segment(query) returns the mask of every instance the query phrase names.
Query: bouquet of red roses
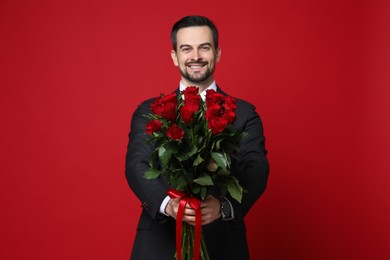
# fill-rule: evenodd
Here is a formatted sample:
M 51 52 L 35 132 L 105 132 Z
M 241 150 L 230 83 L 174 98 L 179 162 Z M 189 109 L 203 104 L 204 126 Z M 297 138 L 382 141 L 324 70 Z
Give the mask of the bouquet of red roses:
M 161 94 L 151 105 L 151 114 L 146 115 L 149 121 L 146 127 L 146 132 L 149 136 L 148 142 L 154 142 L 155 148 L 151 154 L 149 170 L 144 174 L 147 179 L 157 178 L 161 173 L 165 176 L 172 188 L 168 194 L 173 198 L 181 198 L 181 201 L 177 218 L 177 250 L 176 255 L 178 259 L 191 259 L 192 255 L 195 259 L 199 259 L 199 254 L 202 259 L 209 259 L 203 237 L 200 238 L 201 229 L 200 200 L 204 200 L 211 188 L 218 188 L 223 196 L 228 193 L 239 202 L 241 202 L 243 189 L 236 178 L 231 173 L 231 161 L 238 149 L 240 140 L 244 137 L 246 133 L 235 130 L 232 125 L 236 119 L 236 100 L 230 96 L 225 96 L 212 90 L 207 90 L 205 103 L 201 98 L 197 87 L 188 87 L 178 95 L 174 93 L 167 95 Z M 181 220 L 183 210 L 187 202 L 197 211 L 195 230 L 193 226 L 183 223 L 183 231 Z

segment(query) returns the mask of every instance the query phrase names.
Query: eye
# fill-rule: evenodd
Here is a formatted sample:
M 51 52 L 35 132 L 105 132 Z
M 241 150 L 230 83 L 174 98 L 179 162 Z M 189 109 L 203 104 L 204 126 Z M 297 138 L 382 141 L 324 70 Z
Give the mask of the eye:
M 210 50 L 210 46 L 206 45 L 204 46 L 202 46 L 201 49 L 205 51 L 206 51 Z
M 184 47 L 180 50 L 182 50 L 182 52 L 189 52 L 190 50 L 190 48 L 188 47 Z

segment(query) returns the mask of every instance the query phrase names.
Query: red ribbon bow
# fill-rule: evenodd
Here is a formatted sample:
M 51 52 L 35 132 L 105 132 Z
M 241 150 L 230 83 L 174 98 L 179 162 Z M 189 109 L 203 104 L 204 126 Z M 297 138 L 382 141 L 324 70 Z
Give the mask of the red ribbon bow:
M 195 228 L 194 247 L 193 260 L 200 260 L 200 251 L 201 229 L 201 219 L 200 204 L 200 200 L 189 196 L 184 192 L 172 189 L 168 189 L 168 194 L 172 199 L 176 198 L 180 198 L 179 206 L 177 215 L 176 220 L 176 244 L 177 260 L 182 260 L 182 222 L 184 211 L 186 204 L 189 204 L 195 211 Z

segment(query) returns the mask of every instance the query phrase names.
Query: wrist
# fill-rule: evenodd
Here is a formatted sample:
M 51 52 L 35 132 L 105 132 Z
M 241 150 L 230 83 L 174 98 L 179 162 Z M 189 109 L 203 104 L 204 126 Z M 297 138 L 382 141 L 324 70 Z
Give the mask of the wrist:
M 168 216 L 173 217 L 173 214 L 172 213 L 174 212 L 172 203 L 173 201 L 171 198 L 167 203 L 165 210 L 165 214 Z
M 170 201 L 170 197 L 168 196 L 166 196 L 161 204 L 160 209 L 161 210 L 159 210 L 161 214 L 163 214 L 167 216 L 169 216 L 167 212 L 168 202 Z
M 219 197 L 220 205 L 220 213 L 221 217 L 220 218 L 225 221 L 228 221 L 233 219 L 232 211 L 233 213 L 232 207 L 230 203 L 225 197 L 221 197 L 220 199 Z

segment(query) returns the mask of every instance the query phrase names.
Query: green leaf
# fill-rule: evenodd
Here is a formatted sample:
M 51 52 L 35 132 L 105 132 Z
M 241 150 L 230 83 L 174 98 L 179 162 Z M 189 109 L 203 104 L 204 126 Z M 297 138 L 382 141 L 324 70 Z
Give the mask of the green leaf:
M 144 177 L 147 179 L 153 179 L 157 178 L 160 174 L 160 171 L 154 168 L 149 168 L 145 173 Z
M 240 185 L 238 181 L 235 177 L 231 177 L 233 178 L 227 181 L 227 188 L 230 195 L 236 200 L 237 200 L 240 204 L 242 199 L 243 193 L 243 189 L 241 185 Z
M 207 195 L 207 188 L 203 186 L 202 188 L 201 186 L 200 196 L 203 201 L 206 197 Z
M 222 168 L 225 172 L 227 169 L 227 161 L 225 156 L 224 153 L 218 152 L 215 152 L 211 153 L 212 160 L 213 159 L 214 159 L 218 166 Z
M 190 157 L 196 153 L 197 153 L 198 150 L 196 146 L 193 146 L 191 150 L 188 154 L 189 158 Z
M 228 170 L 219 169 L 216 173 L 216 174 L 224 176 L 227 176 L 231 174 L 232 173 Z
M 200 186 L 195 186 L 197 187 L 192 188 L 192 191 L 194 194 L 198 194 L 200 191 Z
M 176 155 L 175 157 L 180 161 L 184 161 L 188 160 L 189 156 L 187 153 L 183 153 L 183 154 Z
M 178 152 L 178 147 L 177 142 L 170 142 L 164 145 L 167 151 L 169 151 L 172 155 L 172 153 L 175 154 Z
M 198 165 L 204 161 L 204 160 L 198 153 L 198 155 L 193 164 L 193 166 L 197 166 Z
M 161 162 L 164 166 L 168 166 L 169 161 L 172 155 L 173 154 L 164 147 L 165 146 L 160 146 L 158 152 L 159 158 Z
M 180 190 L 185 190 L 186 187 L 188 183 L 187 182 L 186 178 L 184 176 L 180 176 L 178 179 L 177 184 L 177 189 Z
M 194 179 L 193 181 L 198 184 L 204 186 L 209 186 L 213 185 L 213 183 L 212 179 L 209 175 L 205 174 L 204 174 L 198 178 Z
M 231 160 L 230 156 L 225 153 L 224 152 L 225 161 L 226 159 L 227 169 L 230 169 L 231 165 Z
M 224 139 L 219 139 L 221 140 L 217 140 L 215 144 L 215 146 L 216 150 L 220 150 L 220 145 L 223 140 Z
M 154 162 L 157 161 L 158 155 L 158 150 L 155 149 L 151 154 L 149 162 L 149 166 L 152 167 Z

